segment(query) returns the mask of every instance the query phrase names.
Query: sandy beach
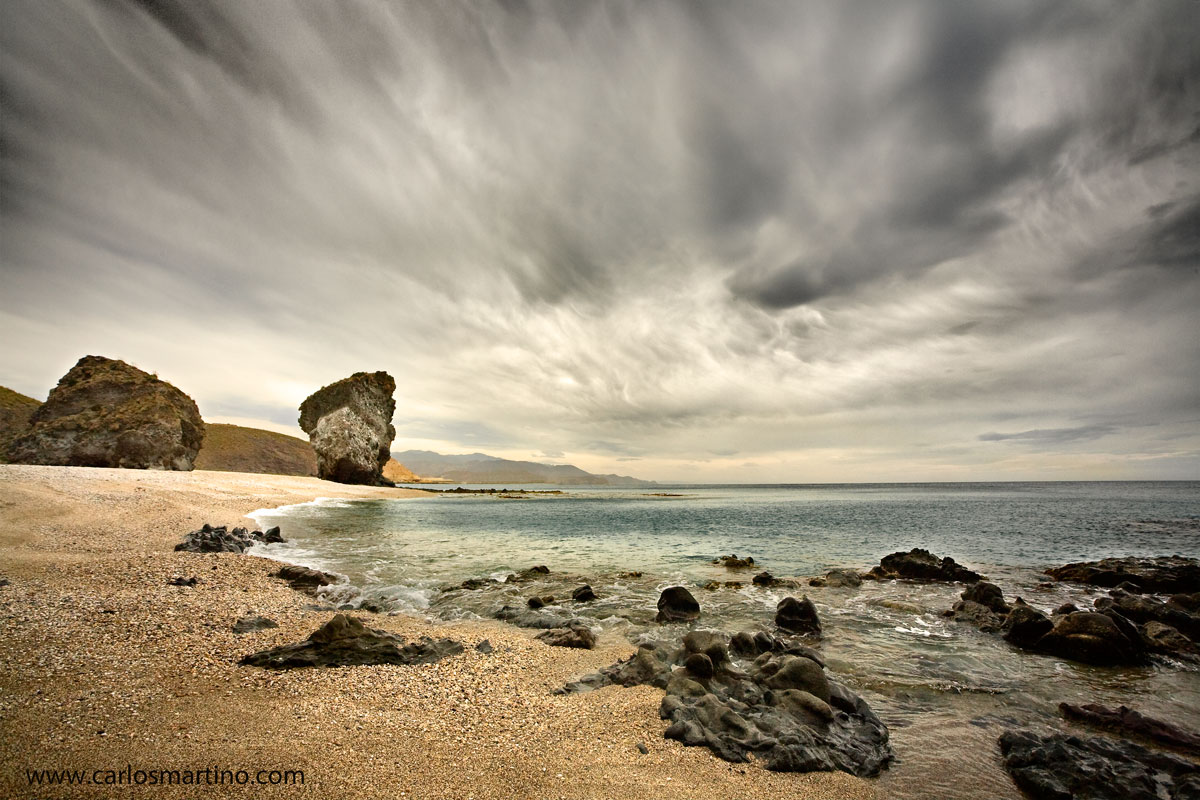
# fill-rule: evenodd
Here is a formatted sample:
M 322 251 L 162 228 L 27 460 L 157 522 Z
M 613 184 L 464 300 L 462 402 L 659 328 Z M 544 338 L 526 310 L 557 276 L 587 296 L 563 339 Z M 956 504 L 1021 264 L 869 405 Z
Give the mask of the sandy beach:
M 430 665 L 356 667 L 275 672 L 237 665 L 247 653 L 302 639 L 330 618 L 334 612 L 307 608 L 313 599 L 268 576 L 279 565 L 251 555 L 174 553 L 173 546 L 202 523 L 252 526 L 243 516 L 253 510 L 327 497 L 402 497 L 420 494 L 407 490 L 345 486 L 310 478 L 215 472 L 170 472 L 0 465 L 0 579 L 0 658 L 0 796 L 18 798 L 126 797 L 567 798 L 873 798 L 872 784 L 845 774 L 779 774 L 719 760 L 706 750 L 663 739 L 659 689 L 609 687 L 585 694 L 554 696 L 554 688 L 634 652 L 624 639 L 603 637 L 594 651 L 548 647 L 527 631 L 496 622 L 434 623 L 417 617 L 359 614 L 368 625 L 409 637 L 448 636 L 463 641 L 467 652 Z M 98 776 L 130 770 L 244 770 L 250 775 L 303 771 L 303 785 L 185 786 L 30 785 L 29 770 L 72 770 Z M 240 635 L 231 632 L 235 619 L 257 613 L 279 622 L 279 628 Z M 198 577 L 195 588 L 169 585 L 172 577 Z M 473 649 L 484 638 L 495 648 L 490 655 Z

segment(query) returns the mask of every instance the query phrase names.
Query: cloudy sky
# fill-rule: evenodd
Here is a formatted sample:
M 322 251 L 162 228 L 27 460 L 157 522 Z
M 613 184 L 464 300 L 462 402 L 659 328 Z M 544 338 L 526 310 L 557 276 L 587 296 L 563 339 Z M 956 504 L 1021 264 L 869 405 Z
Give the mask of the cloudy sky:
M 398 380 L 395 450 L 481 451 L 669 481 L 798 481 L 1200 478 L 1200 2 L 1137 2 L 711 2 L 356 1 L 10 0 L 0 5 L 0 384 L 41 398 L 82 354 L 124 358 L 188 391 L 206 418 L 295 432 L 298 403 L 319 386 L 360 370 L 387 370 Z

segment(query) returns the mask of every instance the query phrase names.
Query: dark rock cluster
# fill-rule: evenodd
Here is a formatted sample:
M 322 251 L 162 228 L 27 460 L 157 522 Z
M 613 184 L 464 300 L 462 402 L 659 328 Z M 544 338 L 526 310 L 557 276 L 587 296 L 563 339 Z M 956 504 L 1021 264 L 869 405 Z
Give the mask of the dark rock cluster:
M 981 575 L 960 565 L 949 557 L 939 558 L 926 549 L 915 548 L 907 552 L 896 552 L 882 558 L 880 564 L 870 570 L 867 576 L 878 580 L 898 578 L 912 580 L 972 583 L 983 579 Z
M 1200 765 L 1169 754 L 1156 752 L 1131 742 L 1100 737 L 1086 738 L 1064 734 L 1041 735 L 1030 731 L 1017 730 L 1004 733 L 999 741 L 1005 767 L 1019 788 L 1036 800 L 1068 800 L 1072 798 L 1087 798 L 1091 800 L 1182 800 L 1200 798 Z
M 425 637 L 409 644 L 400 636 L 364 626 L 357 618 L 339 613 L 302 642 L 268 649 L 245 656 L 239 663 L 271 669 L 387 664 L 406 665 L 432 663 L 446 657 L 463 653 L 462 643 L 446 638 L 435 640 Z
M 1150 740 L 1158 744 L 1195 755 L 1200 755 L 1200 734 L 1171 723 L 1144 715 L 1133 709 L 1123 706 L 1114 709 L 1097 704 L 1074 705 L 1064 702 L 1059 704 L 1059 711 L 1071 721 L 1115 732 L 1125 736 L 1135 736 Z
M 84 356 L 66 373 L 41 406 L 30 416 L 27 430 L 10 444 L 7 455 L 11 462 L 27 464 L 177 470 L 191 470 L 204 439 L 205 427 L 195 402 L 176 387 L 124 362 L 97 356 Z
M 284 543 L 279 527 L 273 527 L 264 532 L 259 530 L 249 531 L 243 527 L 236 527 L 231 530 L 224 526 L 215 527 L 205 523 L 201 529 L 187 533 L 183 542 L 175 546 L 174 551 L 202 553 L 221 552 L 241 553 L 256 544 Z
M 735 554 L 724 556 L 713 559 L 711 563 L 733 569 L 748 568 L 754 566 L 755 562 L 752 557 L 740 558 Z
M 596 643 L 596 636 L 588 626 L 579 620 L 571 620 L 565 626 L 548 629 L 534 637 L 547 645 L 583 649 L 593 649 Z
M 395 381 L 387 372 L 361 372 L 324 387 L 308 397 L 300 406 L 299 426 L 309 437 L 317 456 L 319 478 L 348 484 L 391 485 L 382 477 L 383 468 L 390 458 L 390 447 L 395 435 L 392 419 L 395 409 Z
M 1161 556 L 1154 558 L 1108 558 L 1097 561 L 1072 563 L 1050 569 L 1045 572 L 1056 580 L 1088 584 L 1109 588 L 1121 586 L 1127 590 L 1156 594 L 1200 593 L 1200 560 L 1178 556 Z
M 321 571 L 298 565 L 284 565 L 271 576 L 287 581 L 290 587 L 314 596 L 321 587 L 332 584 L 337 580 L 336 576 Z
M 737 763 L 748 761 L 752 754 L 770 770 L 795 772 L 840 770 L 866 777 L 877 775 L 893 758 L 886 727 L 859 696 L 829 678 L 819 657 L 807 647 L 763 633 L 740 632 L 730 641 L 721 633 L 693 631 L 685 636 L 680 648 L 645 642 L 632 657 L 565 686 L 563 692 L 582 691 L 607 685 L 629 686 L 647 684 L 666 690 L 659 715 L 671 723 L 663 735 L 691 746 L 704 746 L 723 759 Z M 738 664 L 734 657 L 751 659 Z
M 1187 609 L 1192 597 L 1180 596 L 1164 601 L 1114 589 L 1109 597 L 1097 598 L 1092 611 L 1079 610 L 1072 605 L 1064 606 L 1050 616 L 1018 599 L 1009 605 L 998 587 L 985 581 L 969 586 L 946 615 L 975 625 L 986 632 L 1000 633 L 1008 642 L 1020 648 L 1098 665 L 1138 664 L 1146 662 L 1148 653 L 1158 653 L 1194 660 L 1200 653 L 1200 615 Z

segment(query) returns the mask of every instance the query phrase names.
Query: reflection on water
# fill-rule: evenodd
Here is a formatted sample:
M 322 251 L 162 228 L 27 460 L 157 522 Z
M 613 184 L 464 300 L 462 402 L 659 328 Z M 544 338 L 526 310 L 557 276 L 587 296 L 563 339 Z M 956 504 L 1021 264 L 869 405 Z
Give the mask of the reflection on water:
M 996 740 L 1005 727 L 1065 727 L 1056 710 L 1060 701 L 1130 705 L 1150 714 L 1194 726 L 1200 718 L 1200 672 L 1165 660 L 1140 668 L 1093 668 L 1015 650 L 998 638 L 940 616 L 957 598 L 962 586 L 869 581 L 860 588 L 760 589 L 749 584 L 754 571 L 731 571 L 708 563 L 719 554 L 749 555 L 776 576 L 814 575 L 835 567 L 866 568 L 891 551 L 921 546 L 982 571 L 1005 591 L 1047 611 L 1067 602 L 1089 607 L 1097 594 L 1082 587 L 1044 583 L 1044 566 L 1112 555 L 1200 554 L 1200 484 L 1032 484 L 671 489 L 683 497 L 654 497 L 623 490 L 573 490 L 566 496 L 519 500 L 482 496 L 442 496 L 396 501 L 334 501 L 261 512 L 259 524 L 280 524 L 289 543 L 265 548 L 265 554 L 338 572 L 350 580 L 337 599 L 356 604 L 368 597 L 386 607 L 443 618 L 489 617 L 504 604 L 520 606 L 533 594 L 559 598 L 548 610 L 583 616 L 616 636 L 679 636 L 652 623 L 659 591 L 678 582 L 691 587 L 704 611 L 699 625 L 727 631 L 771 628 L 775 604 L 789 593 L 807 593 L 817 606 L 825 631 L 818 647 L 839 679 L 864 695 L 891 729 L 899 761 L 877 784 L 885 797 L 1021 797 L 999 764 Z M 535 564 L 547 564 L 553 573 L 536 582 L 518 585 L 498 583 L 476 591 L 442 591 L 471 577 L 502 577 Z M 601 599 L 585 605 L 570 602 L 571 589 L 589 582 Z M 741 588 L 700 589 L 711 580 L 745 582 Z

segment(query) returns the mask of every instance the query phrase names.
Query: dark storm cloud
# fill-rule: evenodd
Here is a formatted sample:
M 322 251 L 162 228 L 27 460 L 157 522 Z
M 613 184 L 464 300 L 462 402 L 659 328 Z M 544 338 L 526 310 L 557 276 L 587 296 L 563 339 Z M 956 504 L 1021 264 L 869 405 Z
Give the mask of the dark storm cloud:
M 1126 456 L 1176 474 L 1197 464 L 1196 319 L 1200 208 L 1200 4 L 1186 0 L 1154 2 L 540 2 L 536 0 L 409 2 L 106 0 L 62 4 L 17 0 L 0 6 L 0 322 L 6 334 L 0 382 L 40 395 L 85 351 L 127 356 L 191 389 L 205 413 L 289 424 L 307 392 L 357 369 L 389 369 L 397 376 L 400 436 L 426 449 L 499 448 L 603 459 L 642 458 L 645 468 L 700 462 L 758 481 L 806 456 L 821 468 L 889 462 L 880 475 L 900 475 L 922 458 L 1032 470 L 1017 452 L 1109 448 L 1090 467 Z

